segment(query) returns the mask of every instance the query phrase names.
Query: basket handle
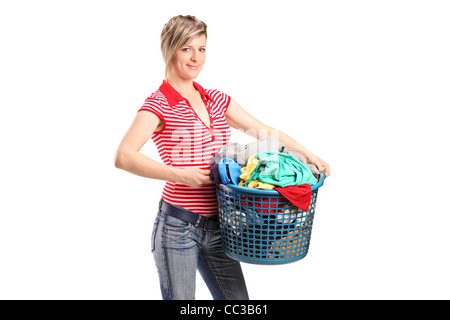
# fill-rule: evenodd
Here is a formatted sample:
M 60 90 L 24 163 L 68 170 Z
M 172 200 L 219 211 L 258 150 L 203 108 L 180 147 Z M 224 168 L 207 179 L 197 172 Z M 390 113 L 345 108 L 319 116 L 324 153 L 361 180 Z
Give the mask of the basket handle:
M 314 185 L 310 187 L 312 188 L 310 189 L 315 190 L 319 188 L 323 185 L 325 178 L 326 180 L 326 176 L 325 172 L 322 171 L 321 173 L 320 180 Z

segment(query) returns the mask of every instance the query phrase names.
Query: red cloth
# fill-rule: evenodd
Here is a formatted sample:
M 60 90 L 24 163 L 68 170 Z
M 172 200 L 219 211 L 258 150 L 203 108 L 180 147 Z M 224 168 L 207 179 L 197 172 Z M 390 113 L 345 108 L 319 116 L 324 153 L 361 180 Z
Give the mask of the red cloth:
M 311 200 L 312 192 L 311 186 L 308 184 L 304 184 L 300 185 L 281 187 L 275 187 L 275 189 L 292 203 L 304 211 L 308 211 Z

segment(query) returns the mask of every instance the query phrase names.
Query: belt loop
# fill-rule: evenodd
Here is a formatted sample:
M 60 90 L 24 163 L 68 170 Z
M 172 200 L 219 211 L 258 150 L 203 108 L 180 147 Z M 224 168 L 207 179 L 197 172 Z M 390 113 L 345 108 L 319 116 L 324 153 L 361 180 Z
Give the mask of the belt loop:
M 201 215 L 198 215 L 197 221 L 196 222 L 195 227 L 198 227 L 201 219 L 202 218 Z
M 163 202 L 163 198 L 161 198 L 159 202 L 159 206 L 158 204 L 159 209 L 157 210 L 161 211 L 162 204 Z
M 208 223 L 209 219 L 207 218 L 205 218 L 205 222 L 203 228 L 204 231 L 208 231 L 207 228 Z

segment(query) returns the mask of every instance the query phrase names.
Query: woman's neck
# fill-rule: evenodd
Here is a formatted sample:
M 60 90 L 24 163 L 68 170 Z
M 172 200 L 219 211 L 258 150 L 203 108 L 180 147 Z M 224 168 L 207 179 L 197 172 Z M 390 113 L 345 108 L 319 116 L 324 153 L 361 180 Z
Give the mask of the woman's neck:
M 187 80 L 179 78 L 174 78 L 172 77 L 165 80 L 177 91 L 183 96 L 186 95 L 190 95 L 194 93 L 195 93 L 196 89 L 193 85 L 193 80 Z

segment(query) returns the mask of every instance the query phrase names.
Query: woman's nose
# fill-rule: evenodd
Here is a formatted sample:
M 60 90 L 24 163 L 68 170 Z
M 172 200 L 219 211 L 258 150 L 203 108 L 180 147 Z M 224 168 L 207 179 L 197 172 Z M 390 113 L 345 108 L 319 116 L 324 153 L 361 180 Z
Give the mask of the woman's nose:
M 193 50 L 191 54 L 191 59 L 192 61 L 196 61 L 197 59 L 197 55 L 195 51 Z

